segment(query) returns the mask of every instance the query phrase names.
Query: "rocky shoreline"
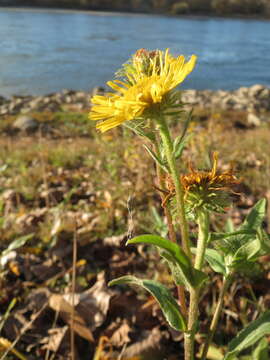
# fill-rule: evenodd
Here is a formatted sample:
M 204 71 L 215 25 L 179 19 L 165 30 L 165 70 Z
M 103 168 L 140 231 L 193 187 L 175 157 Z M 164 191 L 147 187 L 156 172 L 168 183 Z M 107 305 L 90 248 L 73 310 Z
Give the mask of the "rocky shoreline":
M 270 111 L 270 88 L 257 84 L 250 87 L 242 87 L 233 91 L 228 91 L 220 90 L 216 91 L 210 90 L 185 90 L 182 94 L 182 101 L 195 108 L 205 108 L 225 110 L 245 111 L 251 114 L 256 114 Z M 14 96 L 7 98 L 0 96 L 0 116 L 23 114 L 38 112 L 77 111 L 82 111 L 90 108 L 90 97 L 95 94 L 100 94 L 104 93 L 104 89 L 100 87 L 96 87 L 90 92 L 67 90 L 42 96 Z

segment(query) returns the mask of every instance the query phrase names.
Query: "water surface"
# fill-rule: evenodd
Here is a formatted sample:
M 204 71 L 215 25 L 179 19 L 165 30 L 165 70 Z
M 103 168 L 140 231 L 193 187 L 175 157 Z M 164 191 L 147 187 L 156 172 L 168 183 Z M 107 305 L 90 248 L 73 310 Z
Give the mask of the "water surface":
M 104 85 L 107 80 L 111 79 L 115 71 L 126 61 L 130 54 L 142 47 L 152 49 L 169 47 L 174 54 L 182 53 L 188 56 L 194 53 L 198 56 L 198 65 L 185 83 L 183 87 L 201 89 L 233 89 L 258 83 L 270 86 L 270 21 L 211 18 L 186 18 L 159 16 L 85 12 L 29 9 L 18 9 L 0 8 L 0 47 L 1 51 L 0 62 L 0 95 L 21 94 L 43 94 L 67 88 L 88 90 L 98 85 Z

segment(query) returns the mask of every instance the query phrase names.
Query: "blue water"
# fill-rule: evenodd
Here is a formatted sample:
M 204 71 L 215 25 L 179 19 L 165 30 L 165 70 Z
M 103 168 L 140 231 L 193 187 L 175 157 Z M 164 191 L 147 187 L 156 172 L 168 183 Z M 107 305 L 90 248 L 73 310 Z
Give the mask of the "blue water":
M 14 9 L 0 8 L 0 94 L 7 96 L 13 94 L 43 94 L 60 90 L 66 88 L 88 90 L 98 85 L 104 85 L 107 80 L 111 79 L 115 71 L 139 48 L 160 49 L 170 48 L 173 54 L 198 55 L 198 64 L 195 70 L 184 83 L 184 87 L 200 89 L 233 89 L 258 83 L 270 86 L 270 21 L 211 18 L 183 18 L 159 16 L 100 13 L 48 10 Z

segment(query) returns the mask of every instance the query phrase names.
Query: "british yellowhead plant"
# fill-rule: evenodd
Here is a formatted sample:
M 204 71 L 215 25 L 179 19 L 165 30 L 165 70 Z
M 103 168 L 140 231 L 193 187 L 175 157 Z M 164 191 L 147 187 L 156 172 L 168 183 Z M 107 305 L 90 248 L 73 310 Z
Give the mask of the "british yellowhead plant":
M 249 273 L 258 266 L 257 261 L 259 257 L 270 253 L 270 240 L 262 225 L 266 210 L 266 199 L 258 201 L 238 229 L 229 220 L 223 233 L 211 232 L 211 221 L 217 213 L 226 213 L 231 204 L 231 194 L 239 181 L 234 173 L 233 167 L 223 172 L 218 170 L 218 155 L 214 152 L 212 169 L 205 171 L 194 170 L 191 164 L 186 174 L 180 173 L 178 165 L 190 134 L 187 129 L 192 116 L 191 112 L 186 112 L 177 88 L 194 69 L 197 57 L 193 54 L 187 62 L 183 55 L 176 57 L 172 56 L 168 51 L 149 51 L 142 49 L 136 52 L 117 74 L 117 78 L 107 84 L 113 91 L 102 96 L 96 95 L 91 99 L 92 105 L 89 118 L 98 122 L 97 127 L 102 133 L 122 124 L 147 140 L 146 149 L 156 164 L 158 188 L 168 227 L 168 237 L 149 234 L 141 235 L 127 241 L 127 245 L 141 243 L 155 246 L 168 266 L 177 289 L 178 299 L 160 282 L 149 279 L 140 279 L 132 275 L 127 275 L 111 281 L 110 285 L 126 284 L 139 286 L 149 292 L 157 301 L 169 325 L 180 332 L 184 333 L 184 360 L 206 359 L 222 311 L 224 298 L 231 283 L 239 273 Z M 267 311 L 246 327 L 229 344 L 224 360 L 236 360 L 242 351 L 257 343 L 251 359 L 262 360 L 268 359 L 264 336 L 270 333 L 270 312 Z M 200 330 L 199 318 L 201 290 L 208 278 L 205 270 L 207 265 L 215 272 L 222 275 L 223 283 L 215 309 L 203 344 L 199 350 L 195 345 L 195 336 Z M 182 123 L 182 133 L 173 139 L 169 119 L 176 116 Z M 197 222 L 196 241 L 190 241 L 190 220 Z M 181 243 L 176 240 L 179 227 Z

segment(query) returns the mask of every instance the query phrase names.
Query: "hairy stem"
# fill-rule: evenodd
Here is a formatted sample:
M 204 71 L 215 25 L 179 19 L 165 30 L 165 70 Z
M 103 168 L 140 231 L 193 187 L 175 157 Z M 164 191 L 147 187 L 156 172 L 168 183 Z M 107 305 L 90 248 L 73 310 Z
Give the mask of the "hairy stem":
M 164 214 L 167 220 L 167 221 L 169 236 L 170 241 L 177 243 L 177 240 L 175 231 L 169 206 L 166 203 L 163 207 L 164 211 Z M 188 314 L 188 310 L 187 310 L 185 293 L 184 286 L 178 285 L 177 288 L 177 292 L 181 311 L 184 317 L 187 319 Z M 165 189 L 165 173 L 163 169 L 157 164 L 156 165 L 156 170 L 159 186 L 161 190 Z M 156 140 L 154 144 L 156 153 L 160 158 L 160 154 L 159 147 L 157 142 Z M 160 195 L 162 203 L 164 203 L 165 197 L 164 193 L 160 192 Z
M 198 310 L 200 292 L 200 288 L 196 288 L 190 290 L 190 302 L 188 324 L 189 333 L 185 337 L 185 360 L 194 360 L 194 344 L 197 324 L 199 309 Z M 209 235 L 209 213 L 201 211 L 199 214 L 197 219 L 199 228 L 198 233 L 198 240 L 194 268 L 201 271 L 204 261 L 204 257 L 208 239 Z
M 161 116 L 157 119 L 159 124 L 160 134 L 164 147 L 165 153 L 171 174 L 174 183 L 176 195 L 177 213 L 180 223 L 180 227 L 182 243 L 183 248 L 188 257 L 191 259 L 191 255 L 190 246 L 189 240 L 188 227 L 185 214 L 184 201 L 184 193 L 182 185 L 180 181 L 180 175 L 177 169 L 175 158 L 173 152 L 173 144 L 172 140 L 166 121 Z
M 215 333 L 217 326 L 221 313 L 225 294 L 230 284 L 232 277 L 233 276 L 229 275 L 228 276 L 224 278 L 224 280 L 221 291 L 219 295 L 218 303 L 217 304 L 211 323 L 208 334 L 206 340 L 204 344 L 201 360 L 205 360 L 208 352 L 209 347 Z

